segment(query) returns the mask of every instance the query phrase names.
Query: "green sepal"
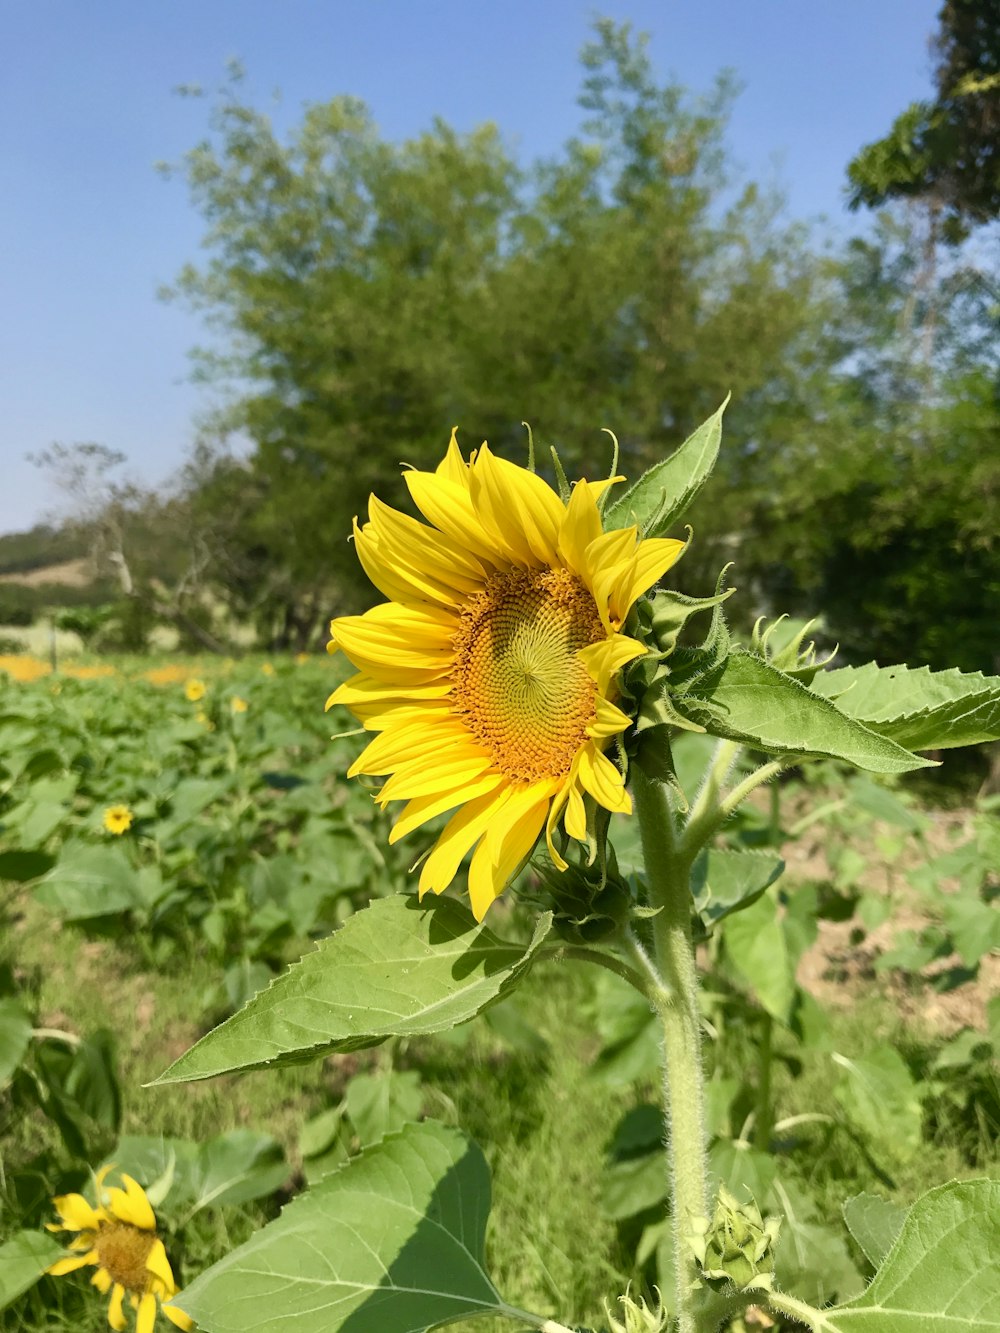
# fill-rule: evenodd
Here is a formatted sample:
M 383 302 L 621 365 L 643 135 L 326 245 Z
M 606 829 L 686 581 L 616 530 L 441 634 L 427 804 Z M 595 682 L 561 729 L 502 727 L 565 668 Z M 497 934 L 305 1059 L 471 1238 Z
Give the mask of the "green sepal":
M 735 588 L 717 589 L 715 596 L 700 598 L 689 597 L 672 590 L 659 590 L 648 603 L 648 636 L 646 640 L 661 657 L 669 656 L 676 648 L 679 637 L 688 620 L 700 612 L 718 607 L 735 592 Z M 720 575 L 720 585 L 729 566 Z
M 643 537 L 661 537 L 676 525 L 706 482 L 714 466 L 720 446 L 722 417 L 730 398 L 728 394 L 721 407 L 704 423 L 668 458 L 654 465 L 623 495 L 609 505 L 605 515 L 605 531 L 637 525 Z

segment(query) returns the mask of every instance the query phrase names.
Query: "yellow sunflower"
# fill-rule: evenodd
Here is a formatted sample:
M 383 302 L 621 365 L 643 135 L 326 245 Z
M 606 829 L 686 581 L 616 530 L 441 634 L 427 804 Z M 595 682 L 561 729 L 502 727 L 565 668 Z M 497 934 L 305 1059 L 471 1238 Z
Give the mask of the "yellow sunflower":
M 163 1314 L 177 1327 L 189 1331 L 194 1323 L 184 1312 L 166 1303 L 179 1293 L 162 1240 L 157 1236 L 155 1215 L 143 1188 L 129 1175 L 122 1173 L 123 1188 L 104 1189 L 103 1182 L 111 1167 L 106 1165 L 96 1176 L 98 1205 L 93 1207 L 81 1194 L 74 1193 L 54 1198 L 53 1203 L 62 1221 L 46 1225 L 50 1231 L 69 1231 L 79 1233 L 69 1245 L 70 1252 L 47 1269 L 52 1276 L 59 1276 L 89 1265 L 97 1267 L 90 1281 L 103 1294 L 111 1293 L 108 1315 L 109 1325 L 118 1332 L 128 1327 L 122 1306 L 126 1295 L 136 1313 L 136 1333 L 151 1333 L 154 1327 L 158 1300 Z
M 452 882 L 466 853 L 475 847 L 469 870 L 470 905 L 479 921 L 529 854 L 544 828 L 554 864 L 566 867 L 552 840 L 559 819 L 573 839 L 586 839 L 586 795 L 611 812 L 631 812 L 623 775 L 603 751 L 631 721 L 615 704 L 617 673 L 646 648 L 620 631 L 633 604 L 677 560 L 684 543 L 670 539 L 640 540 L 636 527 L 604 532 L 597 500 L 612 481 L 576 483 L 567 504 L 538 476 L 494 455 L 486 444 L 465 462 L 453 433 L 446 456 L 435 472 L 408 471 L 404 480 L 427 525 L 371 498 L 367 525 L 354 525 L 357 554 L 369 578 L 390 601 L 359 615 L 332 621 L 330 651 L 341 650 L 357 670 L 327 701 L 348 706 L 368 730 L 378 733 L 348 771 L 385 777 L 377 801 L 406 801 L 389 838 L 394 842 L 445 811 L 455 810 L 421 869 L 418 891 L 440 893 Z
M 107 832 L 117 835 L 123 835 L 131 826 L 134 819 L 134 814 L 126 804 L 116 804 L 106 809 L 103 816 L 103 826 Z
M 204 697 L 206 693 L 206 686 L 203 680 L 196 678 L 190 678 L 185 685 L 185 695 L 188 701 L 193 703 L 201 701 Z

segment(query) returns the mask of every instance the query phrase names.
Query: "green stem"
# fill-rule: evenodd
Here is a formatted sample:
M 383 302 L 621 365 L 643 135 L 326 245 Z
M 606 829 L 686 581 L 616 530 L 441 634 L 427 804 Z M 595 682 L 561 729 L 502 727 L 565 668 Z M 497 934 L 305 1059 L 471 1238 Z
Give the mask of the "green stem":
M 647 776 L 637 764 L 633 784 L 651 906 L 661 909 L 652 920 L 657 967 L 666 989 L 654 1004 L 662 1025 L 664 1046 L 664 1099 L 668 1129 L 668 1153 L 672 1203 L 671 1210 L 677 1281 L 678 1333 L 697 1333 L 691 1287 L 697 1273 L 687 1239 L 692 1219 L 708 1214 L 703 1087 L 697 976 L 692 937 L 692 902 L 689 882 L 691 859 L 678 844 L 673 811 L 666 786 Z
M 754 1147 L 763 1153 L 769 1151 L 772 1128 L 771 1119 L 771 1086 L 773 1021 L 770 1014 L 764 1013 L 762 1017 L 762 1031 L 759 1047 L 757 1100 L 754 1133 Z
M 498 1311 L 502 1316 L 526 1324 L 542 1333 L 575 1333 L 572 1329 L 554 1320 L 539 1316 L 504 1303 L 500 1306 Z
M 767 1295 L 766 1306 L 774 1312 L 787 1315 L 803 1324 L 814 1333 L 831 1333 L 834 1327 L 826 1317 L 824 1312 L 784 1293 L 771 1292 Z
M 645 976 L 618 957 L 599 949 L 566 944 L 542 948 L 537 956 L 539 960 L 557 962 L 567 960 L 589 962 L 603 967 L 613 972 L 625 980 L 643 995 L 649 996 L 649 985 Z
M 682 849 L 692 859 L 739 806 L 756 788 L 774 778 L 795 760 L 780 758 L 763 765 L 751 773 L 715 804 L 698 801 L 687 823 L 682 841 Z

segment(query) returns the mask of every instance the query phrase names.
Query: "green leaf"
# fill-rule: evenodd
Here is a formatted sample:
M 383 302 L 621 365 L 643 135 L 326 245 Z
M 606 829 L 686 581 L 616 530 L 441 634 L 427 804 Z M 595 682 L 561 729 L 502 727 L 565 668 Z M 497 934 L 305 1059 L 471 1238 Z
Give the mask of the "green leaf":
M 283 1184 L 290 1171 L 280 1144 L 271 1135 L 244 1129 L 236 1129 L 217 1136 L 201 1145 L 193 1167 L 192 1178 L 195 1211 L 210 1206 L 245 1203 L 271 1194 Z
M 504 1305 L 483 1268 L 483 1246 L 490 1201 L 489 1174 L 481 1152 L 459 1132 L 433 1123 L 407 1126 L 327 1176 L 285 1208 L 280 1217 L 193 1281 L 176 1301 L 206 1333 L 253 1333 L 293 1324 L 297 1333 L 334 1333 L 341 1328 L 378 1329 L 380 1333 L 420 1333 L 458 1319 L 503 1311 Z
M 4 1087 L 20 1064 L 29 1045 L 33 1028 L 32 1018 L 14 998 L 0 999 L 0 1088 Z
M 147 1136 L 122 1136 L 108 1160 L 119 1172 L 125 1171 L 147 1187 L 168 1173 L 171 1180 L 169 1195 L 172 1207 L 188 1206 L 192 1215 L 205 1207 L 245 1203 L 271 1194 L 283 1184 L 289 1172 L 281 1146 L 271 1135 L 245 1129 L 236 1129 L 211 1138 L 200 1144 L 184 1139 Z
M 731 916 L 726 920 L 723 937 L 727 959 L 767 1012 L 784 1024 L 789 1022 L 796 993 L 794 966 L 774 899 L 762 895 L 752 906 Z
M 346 1091 L 346 1111 L 361 1143 L 368 1144 L 376 1142 L 390 1133 L 419 1118 L 423 1099 L 420 1074 L 415 1071 L 398 1072 L 388 1070 L 378 1074 L 358 1074 L 351 1078 Z
M 873 1267 L 878 1268 L 899 1234 L 907 1214 L 906 1208 L 883 1199 L 877 1195 L 866 1192 L 846 1200 L 843 1206 L 844 1220 L 852 1236 Z
M 771 854 L 758 851 L 742 851 L 711 847 L 702 852 L 697 859 L 692 870 L 692 886 L 697 910 L 707 928 L 732 913 L 748 908 L 779 878 L 785 867 L 784 861 Z
M 9 850 L 0 853 L 0 881 L 26 882 L 44 875 L 55 864 L 55 857 L 47 853 L 35 850 Z
M 470 1019 L 521 981 L 550 928 L 551 915 L 541 916 L 528 947 L 506 943 L 476 921 L 467 907 L 448 897 L 423 906 L 412 896 L 392 895 L 353 915 L 344 926 L 182 1056 L 155 1082 L 164 1083 L 204 1079 L 227 1071 L 298 1062 L 336 1051 L 351 1051 L 378 1044 L 392 1034 L 410 1036 L 444 1031 Z
M 861 667 L 846 667 L 819 673 L 810 688 L 823 697 L 836 700 L 838 709 L 909 750 L 943 749 L 982 743 L 1000 738 L 1000 677 L 987 677 L 979 673 L 966 674 L 956 669 L 932 672 L 928 666 L 912 669 L 902 664 L 881 668 L 874 662 Z
M 949 1183 L 925 1193 L 910 1209 L 899 1235 L 867 1290 L 853 1301 L 822 1314 L 822 1328 L 830 1333 L 983 1333 L 996 1333 L 1000 1328 L 1000 1198 L 1000 1181 L 979 1180 Z
M 914 1079 L 902 1057 L 891 1046 L 881 1046 L 865 1056 L 853 1060 L 835 1052 L 833 1059 L 845 1071 L 845 1075 L 834 1089 L 834 1094 L 855 1126 L 896 1160 L 905 1161 L 912 1157 L 920 1147 L 922 1126 L 921 1087 Z
M 137 889 L 135 872 L 120 848 L 77 843 L 67 845 L 57 863 L 39 883 L 33 891 L 38 902 L 69 920 L 87 919 L 132 910 L 142 903 Z
M 601 1201 L 604 1212 L 613 1220 L 622 1220 L 660 1205 L 668 1197 L 668 1166 L 665 1152 L 661 1148 L 650 1153 L 610 1163 L 604 1170 L 601 1189 Z
M 826 699 L 741 648 L 735 648 L 716 669 L 698 675 L 672 697 L 677 710 L 712 734 L 744 742 L 771 754 L 839 758 L 872 772 L 903 772 L 928 766 L 930 762 L 908 753 L 904 748 L 845 714 Z
M 42 1277 L 46 1270 L 63 1252 L 63 1247 L 49 1235 L 40 1231 L 25 1230 L 15 1234 L 12 1238 L 0 1246 L 0 1309 L 4 1308 L 28 1290 Z
M 707 480 L 715 464 L 721 440 L 722 417 L 729 400 L 728 394 L 722 406 L 685 441 L 669 458 L 654 465 L 623 495 L 607 507 L 604 526 L 606 530 L 638 525 L 644 537 L 661 537 L 676 525 Z

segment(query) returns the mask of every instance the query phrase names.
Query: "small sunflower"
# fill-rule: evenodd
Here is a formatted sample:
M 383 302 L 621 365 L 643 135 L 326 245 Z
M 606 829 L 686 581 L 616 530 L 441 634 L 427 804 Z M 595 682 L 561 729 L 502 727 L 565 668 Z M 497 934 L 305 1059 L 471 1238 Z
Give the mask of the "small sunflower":
M 134 819 L 134 814 L 128 806 L 123 804 L 118 804 L 108 807 L 105 811 L 103 817 L 103 827 L 109 832 L 116 835 L 121 835 L 130 829 Z
M 205 697 L 206 691 L 206 686 L 203 680 L 195 678 L 190 678 L 185 685 L 185 695 L 188 701 L 195 703 L 200 701 Z
M 247 712 L 249 706 L 246 700 L 238 696 L 233 696 L 230 703 L 231 710 L 233 714 L 241 714 Z
M 50 1231 L 69 1231 L 79 1233 L 69 1244 L 70 1252 L 47 1269 L 52 1276 L 60 1276 L 91 1264 L 97 1269 L 90 1281 L 103 1295 L 112 1292 L 107 1316 L 110 1326 L 119 1333 L 128 1326 L 122 1307 L 126 1294 L 136 1314 L 136 1333 L 153 1333 L 158 1301 L 163 1314 L 177 1327 L 187 1331 L 194 1327 L 189 1315 L 167 1303 L 179 1293 L 162 1240 L 157 1236 L 155 1215 L 143 1188 L 129 1175 L 122 1173 L 123 1188 L 104 1189 L 103 1182 L 111 1167 L 106 1165 L 96 1176 L 98 1205 L 93 1207 L 81 1194 L 75 1193 L 57 1197 L 52 1201 L 62 1221 L 46 1225 Z
M 539 476 L 481 449 L 465 462 L 453 434 L 446 456 L 435 472 L 407 471 L 409 493 L 431 527 L 370 498 L 369 523 L 355 528 L 356 553 L 371 581 L 391 600 L 362 614 L 332 621 L 330 651 L 341 650 L 359 672 L 333 692 L 327 705 L 345 704 L 375 736 L 348 771 L 386 777 L 377 801 L 406 801 L 390 835 L 392 843 L 448 810 L 455 810 L 422 867 L 418 891 L 440 893 L 452 882 L 466 853 L 475 848 L 469 871 L 470 904 L 479 921 L 527 857 L 544 828 L 554 864 L 567 866 L 551 840 L 560 819 L 569 837 L 586 840 L 585 796 L 611 812 L 631 812 L 623 775 L 603 751 L 631 722 L 615 703 L 618 671 L 646 648 L 621 630 L 630 609 L 678 558 L 684 543 L 670 539 L 640 540 L 636 527 L 604 532 L 597 500 L 612 482 L 577 482 L 566 504 Z

